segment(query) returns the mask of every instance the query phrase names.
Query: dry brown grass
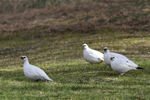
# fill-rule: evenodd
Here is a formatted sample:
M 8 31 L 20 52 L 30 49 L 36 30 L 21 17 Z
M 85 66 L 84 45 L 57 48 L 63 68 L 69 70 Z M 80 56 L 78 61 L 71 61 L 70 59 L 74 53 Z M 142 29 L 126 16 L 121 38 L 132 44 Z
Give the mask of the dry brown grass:
M 62 2 L 64 1 L 58 0 L 54 1 L 50 0 L 45 0 L 43 4 L 38 3 L 43 1 L 34 0 L 30 1 L 28 0 L 19 2 L 14 0 L 14 1 L 18 3 L 14 3 L 10 2 L 6 4 L 5 0 L 0 2 L 1 7 L 0 22 L 0 31 L 4 31 L 7 30 L 11 31 L 23 29 L 29 29 L 34 27 L 37 26 L 43 25 L 48 27 L 48 30 L 59 32 L 71 31 L 84 32 L 88 32 L 93 31 L 104 28 L 108 28 L 120 30 L 127 30 L 131 33 L 134 33 L 136 31 L 149 31 L 150 29 L 150 6 L 148 5 L 150 1 L 146 0 L 145 1 L 141 0 L 120 0 L 79 0 L 81 1 L 75 0 L 69 0 L 69 2 Z

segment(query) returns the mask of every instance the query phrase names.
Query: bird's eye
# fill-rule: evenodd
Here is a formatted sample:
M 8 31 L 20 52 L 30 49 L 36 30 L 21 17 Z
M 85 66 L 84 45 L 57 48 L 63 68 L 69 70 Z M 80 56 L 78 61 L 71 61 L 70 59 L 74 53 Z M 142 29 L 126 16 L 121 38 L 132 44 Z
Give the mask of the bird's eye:
M 27 57 L 22 57 L 25 58 Z

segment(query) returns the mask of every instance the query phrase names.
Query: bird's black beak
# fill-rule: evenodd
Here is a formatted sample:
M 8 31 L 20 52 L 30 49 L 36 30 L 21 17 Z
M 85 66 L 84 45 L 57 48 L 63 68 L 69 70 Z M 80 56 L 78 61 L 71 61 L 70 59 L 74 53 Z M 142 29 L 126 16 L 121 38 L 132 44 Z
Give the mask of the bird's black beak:
M 22 60 L 24 57 L 21 57 Z

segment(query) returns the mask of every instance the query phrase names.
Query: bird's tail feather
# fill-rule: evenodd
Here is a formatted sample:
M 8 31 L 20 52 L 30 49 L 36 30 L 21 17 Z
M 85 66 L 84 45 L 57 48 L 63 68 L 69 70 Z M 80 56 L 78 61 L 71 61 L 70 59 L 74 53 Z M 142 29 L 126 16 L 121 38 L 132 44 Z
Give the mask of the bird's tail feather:
M 48 79 L 48 81 L 54 81 L 52 79 Z
M 145 68 L 137 67 L 137 69 L 143 69 Z

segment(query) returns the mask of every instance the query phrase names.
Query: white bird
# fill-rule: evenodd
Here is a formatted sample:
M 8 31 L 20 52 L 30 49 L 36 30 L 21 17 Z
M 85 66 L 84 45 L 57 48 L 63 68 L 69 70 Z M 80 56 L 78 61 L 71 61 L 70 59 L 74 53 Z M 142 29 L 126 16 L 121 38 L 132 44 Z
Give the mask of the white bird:
M 25 76 L 29 79 L 33 81 L 42 80 L 53 81 L 53 80 L 49 78 L 45 72 L 41 69 L 40 68 L 33 65 L 29 64 L 28 58 L 26 56 L 22 56 L 21 59 L 25 60 L 24 61 L 23 69 L 24 73 Z
M 128 58 L 123 55 L 116 53 L 110 52 L 108 48 L 106 47 L 104 47 L 104 62 L 108 65 L 110 66 L 111 61 L 110 58 L 113 57 L 117 57 L 119 60 L 119 58 L 122 59 L 127 59 L 128 61 Z
M 83 54 L 84 59 L 88 62 L 92 64 L 97 63 L 102 63 L 100 62 L 104 61 L 104 56 L 101 52 L 94 50 L 90 48 L 89 48 L 87 44 L 83 44 L 82 46 L 84 47 Z
M 139 69 L 144 69 L 140 67 L 132 61 L 128 59 L 117 59 L 117 57 L 112 57 L 110 58 L 111 60 L 111 67 L 113 70 L 114 71 L 120 73 L 120 75 L 122 75 L 129 71 Z

